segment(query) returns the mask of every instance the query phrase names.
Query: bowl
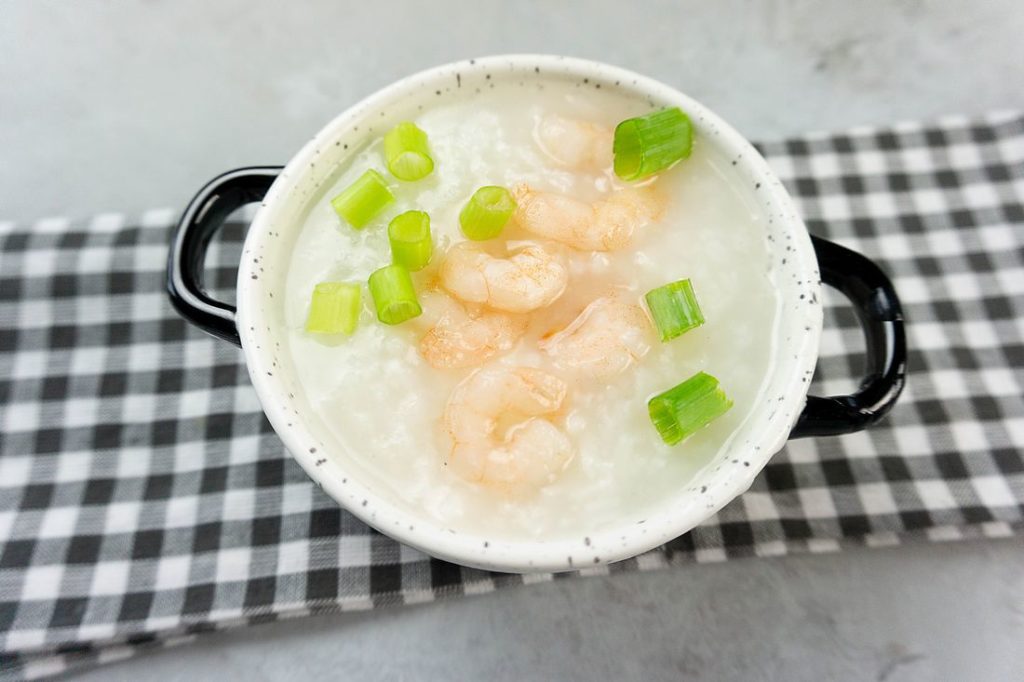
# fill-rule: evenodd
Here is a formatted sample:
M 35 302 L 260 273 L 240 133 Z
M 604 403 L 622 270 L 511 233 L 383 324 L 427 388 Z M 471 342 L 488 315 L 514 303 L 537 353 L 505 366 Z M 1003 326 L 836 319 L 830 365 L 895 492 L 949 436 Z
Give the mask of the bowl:
M 906 349 L 900 302 L 889 280 L 872 261 L 837 244 L 809 235 L 788 192 L 753 146 L 710 109 L 668 85 L 607 64 L 558 56 L 505 55 L 463 61 L 433 68 L 400 80 L 350 107 L 325 126 L 283 167 L 241 168 L 222 174 L 201 189 L 184 212 L 174 236 L 168 264 L 168 292 L 175 307 L 191 324 L 242 347 L 251 379 L 267 417 L 293 457 L 316 483 L 342 506 L 379 531 L 435 557 L 478 568 L 515 572 L 568 570 L 613 562 L 642 553 L 691 530 L 745 491 L 770 459 L 789 439 L 810 436 L 834 436 L 867 428 L 891 409 L 904 385 Z M 579 536 L 522 540 L 497 538 L 446 526 L 404 505 L 393 493 L 374 485 L 371 476 L 343 452 L 325 452 L 323 443 L 330 442 L 304 398 L 287 356 L 282 294 L 291 248 L 301 227 L 300 216 L 353 148 L 446 97 L 467 97 L 479 87 L 515 87 L 536 80 L 566 79 L 643 98 L 662 106 L 678 106 L 690 115 L 701 143 L 715 145 L 729 160 L 736 180 L 754 185 L 772 263 L 771 279 L 781 298 L 765 398 L 718 454 L 684 489 L 661 501 L 640 521 L 632 516 L 605 528 L 580 528 Z M 859 389 L 847 396 L 808 397 L 822 330 L 822 283 L 836 288 L 849 299 L 860 320 L 866 341 L 866 367 Z M 260 204 L 247 233 L 238 273 L 236 307 L 212 298 L 202 284 L 203 259 L 211 237 L 237 207 L 256 202 Z

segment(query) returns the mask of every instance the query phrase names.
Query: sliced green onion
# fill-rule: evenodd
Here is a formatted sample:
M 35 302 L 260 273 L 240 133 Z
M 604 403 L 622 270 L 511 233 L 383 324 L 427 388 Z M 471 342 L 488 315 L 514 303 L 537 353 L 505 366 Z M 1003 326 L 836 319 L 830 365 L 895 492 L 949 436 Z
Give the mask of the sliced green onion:
M 429 214 L 421 211 L 408 211 L 395 217 L 389 224 L 388 233 L 392 254 L 393 262 L 403 266 L 410 271 L 416 271 L 421 269 L 429 263 L 432 253 L 432 245 Z
M 364 173 L 352 184 L 331 200 L 331 204 L 338 215 L 356 229 L 361 229 L 386 206 L 394 201 L 394 197 L 382 176 L 376 170 L 370 169 Z
M 689 278 L 661 286 L 648 292 L 645 297 L 662 342 L 667 342 L 694 328 L 701 326 L 705 321 L 694 293 Z
M 432 172 L 434 164 L 428 149 L 426 133 L 413 123 L 409 122 L 402 122 L 384 136 L 384 152 L 386 164 L 389 171 L 397 178 L 404 181 L 414 181 L 424 178 Z
M 699 372 L 684 382 L 650 399 L 648 405 L 650 419 L 666 444 L 674 445 L 689 437 L 729 410 L 734 404 L 719 387 L 719 383 L 716 378 L 703 372 Z
M 369 276 L 369 289 L 373 299 L 378 319 L 384 324 L 395 325 L 418 316 L 422 313 L 409 271 L 403 265 L 394 264 L 378 269 Z
M 693 128 L 688 116 L 676 106 L 639 117 L 628 119 L 619 123 L 615 130 L 613 146 L 615 174 L 625 181 L 639 180 L 667 169 L 679 161 L 690 156 L 693 142 Z
M 498 236 L 516 209 L 517 205 L 511 194 L 506 188 L 497 186 L 483 186 L 476 191 L 462 210 L 459 217 L 461 228 L 466 237 L 473 240 L 487 240 Z
M 329 334 L 352 334 L 356 328 L 361 308 L 361 284 L 334 282 L 321 282 L 315 286 L 305 327 L 307 332 Z

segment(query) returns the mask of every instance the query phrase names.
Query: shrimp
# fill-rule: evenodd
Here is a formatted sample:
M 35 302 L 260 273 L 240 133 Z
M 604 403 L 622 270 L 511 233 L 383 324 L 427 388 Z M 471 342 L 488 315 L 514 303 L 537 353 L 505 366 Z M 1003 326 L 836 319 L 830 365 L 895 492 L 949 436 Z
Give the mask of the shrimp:
M 603 169 L 611 167 L 613 159 L 613 130 L 592 122 L 566 118 L 553 114 L 544 117 L 539 123 L 536 132 L 536 138 L 543 151 L 563 165 L 579 169 Z
M 622 372 L 646 354 L 651 346 L 651 323 L 642 308 L 637 304 L 625 302 L 614 296 L 606 296 L 594 300 L 566 327 L 540 341 L 539 347 L 551 357 L 559 367 L 587 376 L 597 378 L 606 378 Z
M 548 305 L 560 297 L 567 287 L 568 271 L 560 257 L 550 250 L 537 244 L 529 244 L 507 258 L 496 258 L 483 251 L 477 244 L 463 241 L 450 249 L 441 265 L 439 276 L 441 285 L 451 293 L 465 302 L 484 304 L 499 310 L 517 313 L 525 313 Z
M 422 356 L 432 367 L 440 369 L 469 367 L 478 365 L 497 354 L 511 349 L 524 331 L 526 320 L 520 316 L 492 311 L 481 311 L 472 313 L 451 297 L 441 292 L 427 292 L 421 296 L 421 304 L 428 319 L 434 318 L 420 342 L 419 349 Z
M 517 202 L 516 220 L 525 229 L 535 234 L 561 242 L 579 250 L 608 251 L 619 249 L 628 245 L 634 232 L 657 218 L 664 208 L 661 196 L 650 186 L 630 187 L 613 192 L 608 197 L 591 204 L 567 196 L 534 190 L 524 183 L 513 188 L 513 195 Z
M 456 386 L 445 408 L 443 422 L 453 442 L 447 463 L 456 474 L 469 481 L 513 491 L 536 490 L 554 481 L 572 460 L 574 453 L 568 436 L 542 415 L 551 415 L 560 409 L 567 393 L 567 384 L 560 378 L 542 370 L 523 366 L 509 367 L 497 366 L 477 370 Z M 500 433 L 499 422 L 510 417 L 521 420 Z

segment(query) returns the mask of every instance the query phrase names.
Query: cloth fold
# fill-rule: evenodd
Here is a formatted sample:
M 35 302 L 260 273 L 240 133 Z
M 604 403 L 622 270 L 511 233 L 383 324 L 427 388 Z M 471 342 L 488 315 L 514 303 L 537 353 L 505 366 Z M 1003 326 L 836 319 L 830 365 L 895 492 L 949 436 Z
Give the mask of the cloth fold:
M 145 647 L 177 643 L 201 632 L 312 613 L 405 604 L 553 579 L 552 575 L 494 575 L 433 560 L 369 529 L 323 494 L 290 459 L 260 410 L 238 350 L 190 328 L 172 311 L 164 293 L 164 269 L 173 211 L 152 211 L 138 219 L 109 214 L 82 221 L 51 219 L 28 225 L 0 224 L 0 677 L 38 677 L 123 656 Z M 703 526 L 655 551 L 587 574 L 662 568 L 673 564 L 927 541 L 1009 536 L 1024 529 L 1024 114 L 1002 113 L 979 118 L 812 135 L 759 147 L 798 201 L 810 231 L 872 257 L 892 277 L 906 310 L 910 353 L 908 389 L 888 419 L 869 431 L 839 438 L 796 440 L 774 457 L 750 490 Z M 838 295 L 826 295 L 826 320 L 813 394 L 846 393 L 861 372 L 862 342 L 856 319 Z M 222 233 L 209 276 L 214 287 L 231 289 L 244 226 L 238 222 Z

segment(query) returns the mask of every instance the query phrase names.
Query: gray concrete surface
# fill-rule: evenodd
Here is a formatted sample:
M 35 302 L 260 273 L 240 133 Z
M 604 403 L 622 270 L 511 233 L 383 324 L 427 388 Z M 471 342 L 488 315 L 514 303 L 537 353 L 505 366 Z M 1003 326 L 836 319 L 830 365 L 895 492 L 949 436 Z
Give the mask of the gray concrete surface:
M 204 181 L 227 167 L 283 161 L 326 120 L 363 95 L 418 68 L 456 59 L 510 51 L 561 53 L 604 60 L 643 72 L 680 87 L 720 112 L 752 138 L 766 139 L 804 131 L 1024 106 L 1024 9 L 1019 1 L 705 2 L 558 2 L 535 0 L 503 4 L 478 1 L 384 2 L 125 1 L 116 3 L 0 1 L 0 220 L 181 206 Z M 410 679 L 826 679 L 845 680 L 1024 679 L 1024 545 L 1016 540 L 745 561 L 649 574 L 569 581 L 408 609 L 302 620 L 207 637 L 198 643 L 83 674 L 89 680 Z

